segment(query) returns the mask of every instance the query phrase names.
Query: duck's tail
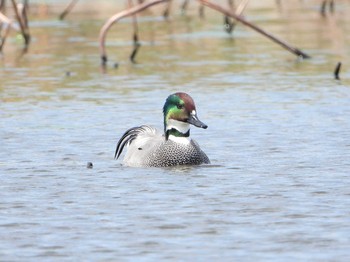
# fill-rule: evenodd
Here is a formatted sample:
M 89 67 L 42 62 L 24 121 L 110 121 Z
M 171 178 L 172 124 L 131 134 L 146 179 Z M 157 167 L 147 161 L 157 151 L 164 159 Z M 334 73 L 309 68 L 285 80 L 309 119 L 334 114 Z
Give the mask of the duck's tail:
M 143 126 L 135 127 L 131 128 L 126 131 L 120 139 L 117 144 L 114 158 L 117 159 L 118 159 L 123 150 L 126 145 L 130 145 L 134 139 L 135 140 L 140 134 L 142 134 L 150 132 L 155 132 L 155 129 L 147 125 L 141 125 Z

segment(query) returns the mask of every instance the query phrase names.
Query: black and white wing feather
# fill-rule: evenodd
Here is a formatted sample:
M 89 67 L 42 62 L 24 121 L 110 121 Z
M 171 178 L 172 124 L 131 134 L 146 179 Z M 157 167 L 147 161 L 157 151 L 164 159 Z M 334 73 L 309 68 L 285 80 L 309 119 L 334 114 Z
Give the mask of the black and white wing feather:
M 157 130 L 154 128 L 150 126 L 146 125 L 141 125 L 143 126 L 135 127 L 131 128 L 126 131 L 120 139 L 117 144 L 115 154 L 115 158 L 118 159 L 122 152 L 125 147 L 126 146 L 130 146 L 133 142 L 139 144 L 135 146 L 141 146 L 143 145 L 145 141 L 150 140 L 148 139 L 157 135 Z M 137 148 L 140 149 L 140 147 Z

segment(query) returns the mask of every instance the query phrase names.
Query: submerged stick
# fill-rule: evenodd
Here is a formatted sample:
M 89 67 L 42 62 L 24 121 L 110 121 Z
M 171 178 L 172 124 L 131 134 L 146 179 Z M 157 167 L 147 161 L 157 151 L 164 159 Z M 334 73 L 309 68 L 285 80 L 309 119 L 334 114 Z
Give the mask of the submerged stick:
M 136 13 L 135 12 L 132 16 L 133 26 L 134 31 L 133 36 L 134 45 L 137 41 L 138 43 L 138 26 Z M 133 7 L 133 5 L 132 0 L 129 0 L 129 9 Z
M 7 24 L 11 24 L 11 19 L 10 19 L 5 15 L 1 12 L 0 13 L 0 22 Z
M 224 16 L 224 28 L 227 33 L 231 33 L 232 32 L 235 25 L 235 23 L 229 20 L 231 19 L 227 16 Z
M 20 16 L 25 28 L 26 28 L 26 29 L 29 34 L 29 26 L 27 13 L 28 5 L 27 1 L 24 1 L 24 4 L 19 4 L 18 7 Z
M 9 24 L 5 24 L 4 34 L 0 36 L 0 52 L 2 52 L 3 47 L 6 41 L 6 39 L 8 35 L 10 30 L 10 26 Z
M 0 11 L 5 9 L 5 0 L 0 0 Z
M 216 4 L 210 2 L 206 0 L 198 0 L 200 3 L 213 9 L 224 14 L 224 15 L 232 17 L 243 24 L 249 27 L 263 35 L 278 44 L 292 53 L 296 55 L 305 59 L 310 57 L 310 56 L 298 49 L 289 45 L 289 44 L 277 38 L 276 37 L 257 26 L 249 22 L 242 17 L 237 15 L 229 10 L 226 9 Z
M 322 16 L 325 16 L 326 14 L 326 8 L 327 0 L 325 0 L 321 3 L 320 12 Z
M 67 16 L 70 11 L 71 11 L 78 1 L 79 0 L 72 0 L 62 13 L 59 15 L 59 19 L 62 20 Z
M 121 19 L 128 16 L 135 14 L 144 10 L 154 5 L 167 2 L 170 0 L 155 0 L 151 2 L 144 2 L 141 4 L 137 5 L 132 8 L 122 11 L 110 17 L 100 30 L 99 38 L 99 42 L 100 56 L 102 61 L 102 65 L 105 65 L 107 62 L 107 55 L 105 47 L 105 42 L 108 31 L 112 25 Z
M 138 26 L 136 13 L 132 15 L 133 21 L 133 27 L 134 31 L 133 38 L 134 48 L 130 56 L 130 60 L 132 63 L 136 63 L 135 58 L 139 48 L 141 47 L 141 45 L 139 41 L 138 32 Z M 129 0 L 129 8 L 132 8 L 133 6 L 132 0 Z
M 136 63 L 135 58 L 138 51 L 141 46 L 142 45 L 138 42 L 135 42 L 134 44 L 134 48 L 130 56 L 130 61 L 135 64 Z
M 334 5 L 334 0 L 330 0 L 329 7 L 331 13 L 335 12 L 334 11 L 334 9 L 335 3 Z
M 5 23 L 3 24 L 8 24 L 14 29 L 18 31 L 19 30 L 18 26 L 13 23 L 12 20 L 5 15 L 0 11 L 0 22 Z
M 322 1 L 320 9 L 320 13 L 322 16 L 326 16 L 326 13 L 327 3 L 328 1 L 329 8 L 329 12 L 333 13 L 334 11 L 334 4 L 335 6 L 334 0 L 323 0 L 323 3 Z
M 171 6 L 172 0 L 169 0 L 167 5 L 163 13 L 163 17 L 167 19 L 169 17 Z
M 336 80 L 340 80 L 339 74 L 340 72 L 342 63 L 340 62 L 338 62 L 335 68 L 334 75 L 334 76 Z
M 11 27 L 15 30 L 18 31 L 18 27 L 13 23 L 12 23 L 11 19 L 10 19 L 1 12 L 0 13 L 0 22 L 4 24 L 2 30 L 4 31 L 3 35 L 1 31 L 0 32 L 0 52 L 2 52 L 3 47 L 6 41 L 8 35 L 10 31 Z
M 199 9 L 199 17 L 202 19 L 204 19 L 205 15 L 204 10 L 204 5 L 202 4 L 200 4 Z
M 232 12 L 235 12 L 235 13 L 238 17 L 239 16 L 242 14 L 246 7 L 249 1 L 250 0 L 242 0 L 238 6 L 235 10 L 235 11 L 234 10 L 233 2 L 231 1 L 229 1 L 230 5 L 230 8 Z M 230 20 L 228 16 L 224 16 L 224 23 L 225 31 L 228 33 L 232 33 L 233 29 L 234 30 L 236 23 Z
M 22 16 L 25 14 L 25 11 L 21 12 L 18 11 L 20 11 L 17 4 L 15 0 L 10 1 L 12 2 L 13 8 L 17 19 L 20 26 L 21 32 L 25 42 L 25 48 L 26 50 L 28 46 L 30 41 L 30 35 L 28 29 L 28 27 L 25 21 L 25 17 Z
M 224 30 L 228 33 L 232 33 L 233 30 L 235 26 L 235 23 L 233 19 L 231 22 L 231 18 L 227 16 L 224 16 Z M 235 8 L 233 0 L 228 0 L 228 4 L 229 8 L 232 12 L 235 12 Z
M 189 0 L 184 0 L 183 4 L 181 6 L 181 13 L 183 16 L 186 12 L 188 5 Z

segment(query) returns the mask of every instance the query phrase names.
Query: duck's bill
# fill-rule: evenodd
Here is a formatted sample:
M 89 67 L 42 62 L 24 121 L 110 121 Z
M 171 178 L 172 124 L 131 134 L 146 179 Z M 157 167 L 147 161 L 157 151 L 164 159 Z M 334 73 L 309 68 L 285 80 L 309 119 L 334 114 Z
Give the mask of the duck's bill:
M 199 120 L 196 115 L 190 115 L 190 116 L 187 121 L 189 123 L 197 127 L 204 128 L 205 130 L 208 126 Z

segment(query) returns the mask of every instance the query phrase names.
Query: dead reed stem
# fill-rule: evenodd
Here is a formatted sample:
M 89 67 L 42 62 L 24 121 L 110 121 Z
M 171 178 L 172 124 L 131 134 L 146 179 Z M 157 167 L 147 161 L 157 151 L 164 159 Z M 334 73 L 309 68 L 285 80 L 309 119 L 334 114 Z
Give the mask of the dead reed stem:
M 224 18 L 224 28 L 227 33 L 232 33 L 233 30 L 235 26 L 235 20 L 225 15 Z M 235 12 L 235 8 L 234 1 L 232 0 L 228 0 L 228 4 L 229 8 L 232 12 Z
M 6 39 L 8 35 L 10 30 L 10 26 L 9 24 L 5 24 L 4 34 L 1 33 L 0 40 L 0 52 L 2 52 L 3 47 L 6 41 Z
M 169 17 L 171 8 L 172 0 L 168 0 L 168 2 L 165 9 L 163 13 L 163 17 L 167 19 Z
M 334 11 L 334 0 L 323 0 L 323 3 L 322 1 L 320 9 L 320 13 L 322 16 L 326 16 L 326 12 L 327 4 L 328 2 L 329 10 L 332 14 Z
M 14 23 L 12 23 L 11 19 L 10 19 L 1 12 L 0 13 L 0 22 L 3 23 L 2 30 L 0 30 L 0 52 L 2 52 L 3 47 L 6 41 L 8 35 L 10 31 L 11 27 L 15 30 L 17 31 L 18 30 L 18 26 L 17 28 Z M 5 32 L 2 32 L 3 31 Z
M 342 63 L 340 62 L 338 62 L 335 68 L 334 75 L 334 76 L 336 80 L 340 80 L 339 74 L 340 72 Z
M 121 19 L 125 17 L 127 17 L 142 11 L 148 8 L 157 4 L 168 2 L 170 0 L 153 0 L 155 1 L 148 2 L 144 2 L 135 6 L 132 8 L 119 12 L 108 19 L 107 21 L 100 30 L 99 39 L 100 56 L 102 61 L 102 65 L 106 65 L 108 59 L 105 47 L 105 42 L 108 31 L 112 25 Z
M 1 12 L 0 13 L 0 22 L 7 24 L 11 24 L 11 19 L 10 19 Z
M 27 49 L 29 45 L 30 41 L 30 37 L 27 20 L 26 15 L 26 5 L 23 6 L 23 10 L 20 10 L 20 9 L 15 0 L 10 1 L 12 2 L 13 8 L 17 19 L 20 26 L 21 32 L 25 42 L 25 49 Z
M 62 13 L 59 15 L 59 19 L 62 20 L 66 17 L 76 4 L 79 1 L 77 0 L 72 0 Z
M 299 57 L 306 58 L 310 58 L 310 56 L 298 49 L 289 45 L 289 44 L 277 38 L 276 37 L 257 26 L 249 22 L 242 17 L 237 15 L 229 10 L 222 7 L 216 4 L 210 2 L 206 0 L 198 0 L 200 3 L 215 10 L 233 18 L 245 25 L 249 27 L 263 35 L 281 46 Z
M 189 0 L 184 0 L 183 4 L 181 6 L 181 13 L 184 14 L 185 14 L 188 6 Z
M 199 9 L 199 17 L 202 19 L 204 19 L 205 15 L 204 10 L 204 5 L 202 4 L 200 4 Z
M 138 51 L 141 46 L 140 42 L 139 41 L 138 26 L 136 13 L 132 15 L 133 21 L 133 30 L 134 28 L 133 40 L 134 48 L 130 56 L 130 60 L 132 63 L 136 63 L 135 58 Z M 129 8 L 131 8 L 133 7 L 133 3 L 132 0 L 129 0 Z
M 232 12 L 235 12 L 236 15 L 239 16 L 243 13 L 249 1 L 250 0 L 242 0 L 236 9 L 234 6 L 234 4 L 232 0 L 230 1 L 229 2 L 229 6 Z M 225 29 L 227 33 L 232 33 L 236 24 L 236 23 L 230 20 L 228 16 L 224 16 L 224 23 Z

